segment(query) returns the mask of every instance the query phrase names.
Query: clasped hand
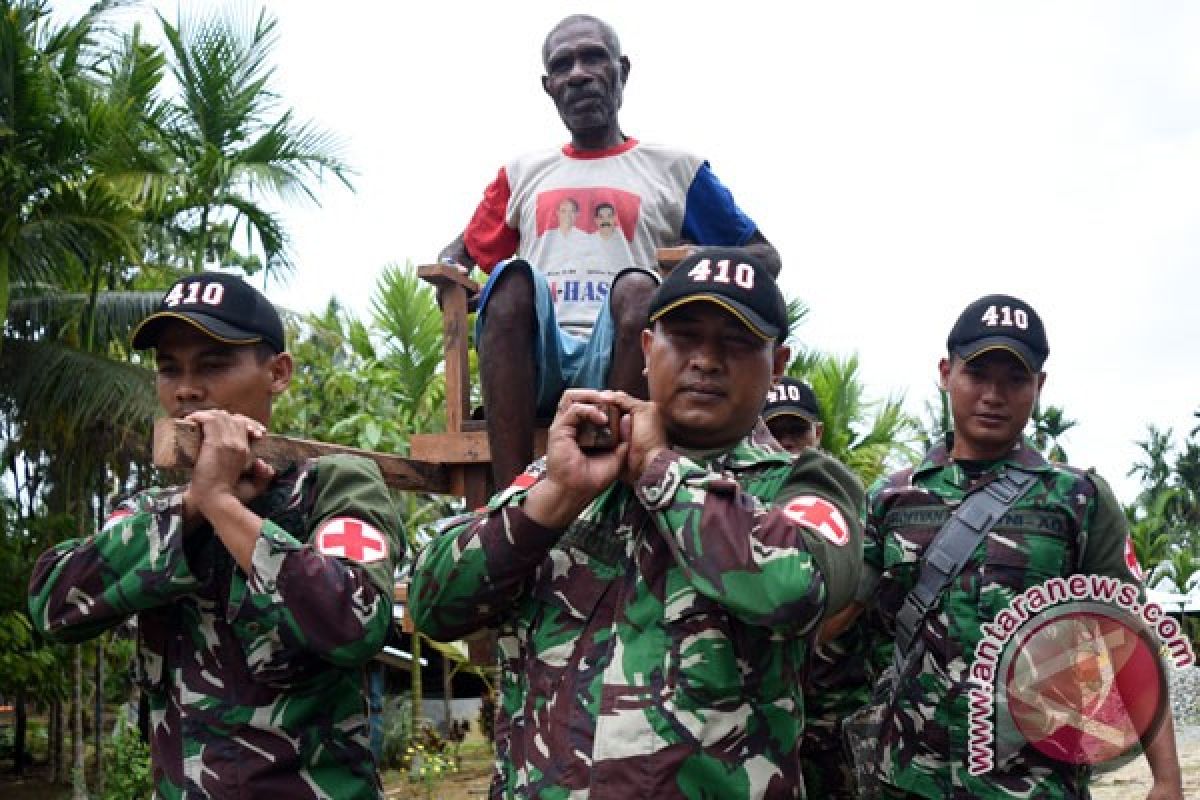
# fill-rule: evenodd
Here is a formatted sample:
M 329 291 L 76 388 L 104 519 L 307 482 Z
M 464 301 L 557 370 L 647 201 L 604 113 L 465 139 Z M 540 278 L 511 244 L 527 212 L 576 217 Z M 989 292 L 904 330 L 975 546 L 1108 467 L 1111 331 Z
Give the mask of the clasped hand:
M 619 391 L 572 389 L 564 393 L 548 433 L 545 477 L 530 493 L 525 504 L 526 514 L 547 527 L 565 527 L 601 492 L 618 479 L 632 486 L 640 477 L 646 466 L 668 444 L 664 426 L 656 405 Z M 611 450 L 583 451 L 578 444 L 579 431 L 584 424 L 607 425 L 608 417 L 605 408 L 609 406 L 616 407 L 619 418 L 616 446 Z
M 185 419 L 200 425 L 202 433 L 201 445 L 195 461 L 191 480 L 184 494 L 185 517 L 197 514 L 207 517 L 206 508 L 232 497 L 244 505 L 265 491 L 275 474 L 274 469 L 252 454 L 251 443 L 265 435 L 267 429 L 259 422 L 243 415 L 212 409 L 190 413 Z

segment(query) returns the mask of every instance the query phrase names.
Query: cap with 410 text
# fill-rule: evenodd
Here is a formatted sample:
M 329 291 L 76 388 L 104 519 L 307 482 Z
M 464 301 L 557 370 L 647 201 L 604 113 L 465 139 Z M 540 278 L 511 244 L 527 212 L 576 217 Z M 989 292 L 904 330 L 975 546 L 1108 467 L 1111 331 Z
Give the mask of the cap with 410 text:
M 947 339 L 948 352 L 969 361 L 989 351 L 1000 350 L 1009 352 L 1017 357 L 1030 372 L 1039 372 L 1049 353 L 1048 341 L 1041 318 L 1027 302 L 1007 294 L 991 294 L 980 298 L 967 306 L 957 319 Z
M 705 248 L 684 258 L 668 275 L 652 297 L 649 308 L 649 319 L 651 323 L 680 307 L 689 303 L 703 301 L 719 306 L 736 318 L 751 331 L 763 339 L 782 339 L 787 334 L 788 324 L 786 303 L 774 279 L 762 261 L 744 249 L 734 248 Z
M 140 323 L 133 333 L 132 342 L 134 349 L 155 348 L 165 323 L 171 320 L 179 320 L 191 325 L 212 338 L 228 344 L 243 344 L 266 343 L 279 353 L 286 349 L 284 329 L 278 312 L 264 295 L 238 276 L 217 272 L 205 272 L 181 278 L 167 291 L 157 309 Z

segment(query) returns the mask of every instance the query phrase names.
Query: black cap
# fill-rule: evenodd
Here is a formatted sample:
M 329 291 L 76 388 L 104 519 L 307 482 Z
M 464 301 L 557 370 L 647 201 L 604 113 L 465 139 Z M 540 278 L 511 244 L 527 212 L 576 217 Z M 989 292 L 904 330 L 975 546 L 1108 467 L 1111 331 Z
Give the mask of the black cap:
M 742 249 L 705 248 L 684 258 L 668 275 L 652 297 L 649 308 L 649 319 L 651 323 L 681 306 L 694 301 L 706 301 L 716 304 L 733 315 L 754 333 L 764 339 L 783 339 L 788 329 L 786 303 L 775 281 L 762 262 Z
M 144 349 L 155 347 L 165 322 L 174 319 L 187 322 L 218 341 L 233 344 L 268 343 L 277 353 L 285 350 L 285 337 L 282 322 L 276 310 L 263 294 L 237 276 L 218 272 L 205 272 L 180 279 L 166 293 L 157 310 L 142 321 L 132 335 L 133 348 Z
M 1030 372 L 1039 372 L 1049 352 L 1048 342 L 1042 320 L 1028 303 L 1012 296 L 1000 294 L 991 294 L 974 301 L 960 314 L 947 339 L 948 351 L 968 361 L 986 352 L 999 349 L 1007 351 L 1018 357 Z
M 762 416 L 765 421 L 781 416 L 788 415 L 798 416 L 815 423 L 821 421 L 818 401 L 812 389 L 804 382 L 788 377 L 783 377 L 768 394 Z

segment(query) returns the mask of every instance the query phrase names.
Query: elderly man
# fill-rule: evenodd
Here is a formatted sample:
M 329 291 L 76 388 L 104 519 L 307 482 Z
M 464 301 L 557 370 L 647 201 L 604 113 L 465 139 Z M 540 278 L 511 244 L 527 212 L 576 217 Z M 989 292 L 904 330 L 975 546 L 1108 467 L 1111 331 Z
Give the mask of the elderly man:
M 576 15 L 563 19 L 547 35 L 542 50 L 544 91 L 552 100 L 572 139 L 563 148 L 521 156 L 505 165 L 487 189 L 466 229 L 440 253 L 441 259 L 469 267 L 477 264 L 490 276 L 479 297 L 476 337 L 487 417 L 503 424 L 487 426 L 496 487 L 507 485 L 532 458 L 535 417 L 552 416 L 561 393 L 568 387 L 612 388 L 645 397 L 639 341 L 648 299 L 657 284 L 656 248 L 685 244 L 747 247 L 776 275 L 779 256 L 702 159 L 674 148 L 645 143 L 624 134 L 617 118 L 631 66 L 612 27 L 595 17 Z M 563 209 L 598 209 L 608 204 L 612 218 L 571 214 L 570 224 L 590 226 L 563 237 Z M 586 234 L 620 220 L 602 249 Z

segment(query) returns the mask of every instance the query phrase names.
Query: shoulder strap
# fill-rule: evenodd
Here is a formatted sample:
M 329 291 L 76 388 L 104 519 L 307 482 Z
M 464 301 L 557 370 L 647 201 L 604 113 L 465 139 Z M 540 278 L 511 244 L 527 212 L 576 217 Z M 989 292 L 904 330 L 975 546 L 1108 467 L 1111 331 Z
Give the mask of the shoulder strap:
M 922 653 L 922 648 L 913 646 L 931 611 L 948 585 L 958 576 L 978 545 L 999 520 L 1035 482 L 1036 474 L 1010 466 L 999 476 L 968 495 L 939 531 L 923 555 L 917 583 L 906 597 L 896 619 L 894 660 L 897 680 L 903 677 Z

